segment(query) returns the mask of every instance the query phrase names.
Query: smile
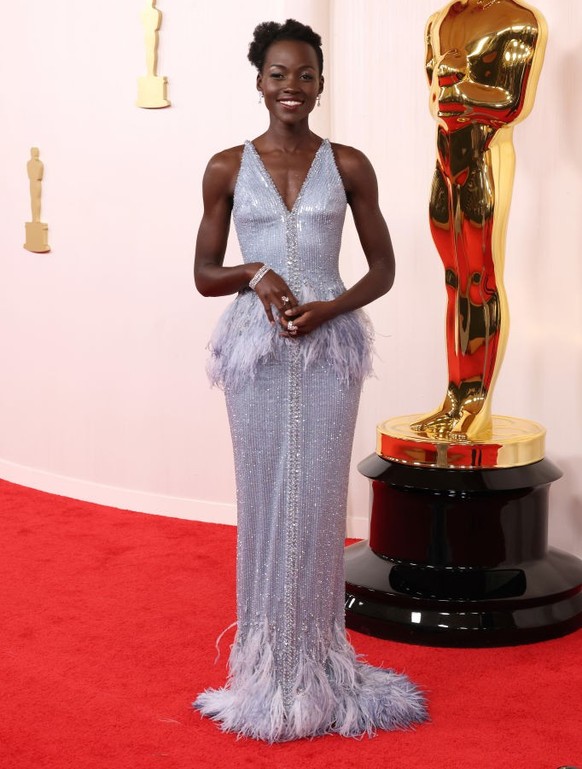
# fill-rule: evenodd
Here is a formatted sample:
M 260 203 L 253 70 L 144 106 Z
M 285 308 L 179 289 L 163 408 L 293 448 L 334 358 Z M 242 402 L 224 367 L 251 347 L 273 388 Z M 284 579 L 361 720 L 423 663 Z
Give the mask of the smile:
M 280 103 L 284 105 L 289 107 L 293 107 L 300 106 L 303 102 L 295 100 L 280 100 Z

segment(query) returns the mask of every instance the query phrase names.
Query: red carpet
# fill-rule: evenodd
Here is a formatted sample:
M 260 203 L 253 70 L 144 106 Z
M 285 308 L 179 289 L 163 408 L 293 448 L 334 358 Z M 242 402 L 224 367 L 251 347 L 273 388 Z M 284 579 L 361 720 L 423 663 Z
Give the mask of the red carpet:
M 372 662 L 404 670 L 428 692 L 432 722 L 407 733 L 381 733 L 374 739 L 351 740 L 333 736 L 271 747 L 224 733 L 189 708 L 194 695 L 207 685 L 221 685 L 233 630 L 223 640 L 220 661 L 214 666 L 216 635 L 234 620 L 235 528 L 138 514 L 52 496 L 0 481 L 0 533 L 2 548 L 0 567 L 0 769 L 190 769 L 250 767 L 277 769 L 361 767 L 375 769 L 553 769 L 565 764 L 582 766 L 582 632 L 536 645 L 490 650 L 435 649 L 387 642 L 352 633 L 355 648 Z

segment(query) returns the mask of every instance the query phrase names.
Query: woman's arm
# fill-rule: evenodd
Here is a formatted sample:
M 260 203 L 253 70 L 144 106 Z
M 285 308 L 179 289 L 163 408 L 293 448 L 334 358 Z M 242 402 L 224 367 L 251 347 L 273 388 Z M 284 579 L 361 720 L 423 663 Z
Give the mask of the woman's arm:
M 388 228 L 379 207 L 377 179 L 372 165 L 364 154 L 350 147 L 334 145 L 338 169 L 344 182 L 348 203 L 351 207 L 358 236 L 368 264 L 368 272 L 353 286 L 332 302 L 338 314 L 364 306 L 389 291 L 394 282 L 395 270 L 394 254 Z
M 256 273 L 263 265 L 262 261 L 227 267 L 223 266 L 229 231 L 235 183 L 241 160 L 242 147 L 236 147 L 217 154 L 209 162 L 203 178 L 203 197 L 204 211 L 197 236 L 194 266 L 194 276 L 196 288 L 205 296 L 220 296 L 235 293 L 245 288 Z M 275 271 L 269 270 L 254 289 L 263 305 L 269 321 L 274 322 L 272 310 L 273 305 L 281 312 L 287 307 L 297 305 L 296 300 L 286 283 Z M 283 297 L 288 298 L 288 302 L 283 302 Z
M 342 313 L 357 309 L 369 303 L 389 291 L 393 284 L 395 271 L 394 254 L 388 229 L 379 207 L 376 175 L 369 161 L 364 154 L 348 146 L 334 144 L 333 147 L 337 165 L 344 184 L 348 202 L 351 207 L 356 228 L 368 265 L 368 271 L 356 284 L 331 301 L 313 302 L 294 308 L 285 313 L 287 318 L 293 318 L 295 324 L 298 328 L 298 335 L 309 333 L 324 322 Z
M 205 296 L 219 296 L 235 293 L 245 287 L 259 268 L 260 264 L 243 264 L 231 267 L 223 266 L 229 231 L 235 180 L 240 157 L 240 147 L 221 152 L 212 157 L 207 166 L 203 179 L 203 199 L 204 211 L 197 235 L 194 268 L 194 277 L 197 290 Z

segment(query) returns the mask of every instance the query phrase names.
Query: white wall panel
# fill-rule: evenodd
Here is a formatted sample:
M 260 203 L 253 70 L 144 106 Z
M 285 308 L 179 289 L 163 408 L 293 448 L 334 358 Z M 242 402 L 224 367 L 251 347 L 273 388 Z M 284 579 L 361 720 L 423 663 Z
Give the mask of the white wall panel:
M 11 3 L 2 53 L 10 76 L 0 80 L 3 138 L 0 147 L 0 474 L 9 480 L 122 507 L 209 520 L 234 521 L 234 480 L 227 423 L 221 392 L 208 388 L 204 371 L 207 338 L 228 299 L 204 299 L 195 293 L 191 276 L 194 237 L 201 213 L 200 180 L 209 155 L 266 129 L 265 107 L 257 105 L 254 71 L 245 58 L 253 27 L 262 20 L 292 16 L 311 23 L 324 35 L 326 88 L 312 125 L 316 131 L 362 149 L 373 161 L 379 180 L 381 201 L 394 241 L 398 265 L 395 289 L 369 309 L 377 330 L 377 377 L 366 384 L 355 440 L 348 531 L 366 536 L 368 486 L 354 464 L 375 449 L 375 424 L 389 416 L 431 409 L 441 398 L 446 382 L 443 322 L 445 299 L 441 265 L 428 230 L 427 201 L 434 160 L 434 124 L 429 115 L 422 54 L 425 19 L 439 6 L 431 0 L 252 0 L 242 3 L 157 2 L 164 15 L 158 72 L 169 79 L 170 110 L 150 111 L 135 108 L 136 80 L 145 67 L 138 1 L 91 4 L 62 0 Z M 548 454 L 566 473 L 552 490 L 551 542 L 582 556 L 582 396 L 582 271 L 579 248 L 582 232 L 582 113 L 577 75 L 582 69 L 582 7 L 577 0 L 537 0 L 549 26 L 550 38 L 534 111 L 515 131 L 516 177 L 508 233 L 506 275 L 512 321 L 507 354 L 495 392 L 494 411 L 540 421 L 548 428 Z M 24 222 L 29 218 L 26 164 L 31 146 L 39 146 L 45 167 L 42 219 L 49 223 L 51 254 L 35 255 L 23 250 Z M 366 267 L 350 220 L 342 249 L 342 272 L 348 284 Z M 233 232 L 226 261 L 239 261 L 238 245 Z

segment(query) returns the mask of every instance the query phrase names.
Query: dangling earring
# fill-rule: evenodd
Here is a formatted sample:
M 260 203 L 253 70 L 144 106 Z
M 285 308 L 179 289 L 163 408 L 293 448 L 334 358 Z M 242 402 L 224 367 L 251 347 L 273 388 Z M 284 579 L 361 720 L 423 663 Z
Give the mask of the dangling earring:
M 261 90 L 259 93 L 259 96 L 258 103 L 261 104 L 263 99 L 263 94 Z
M 321 95 L 318 94 L 317 97 L 316 102 L 318 107 L 322 106 L 321 105 Z

